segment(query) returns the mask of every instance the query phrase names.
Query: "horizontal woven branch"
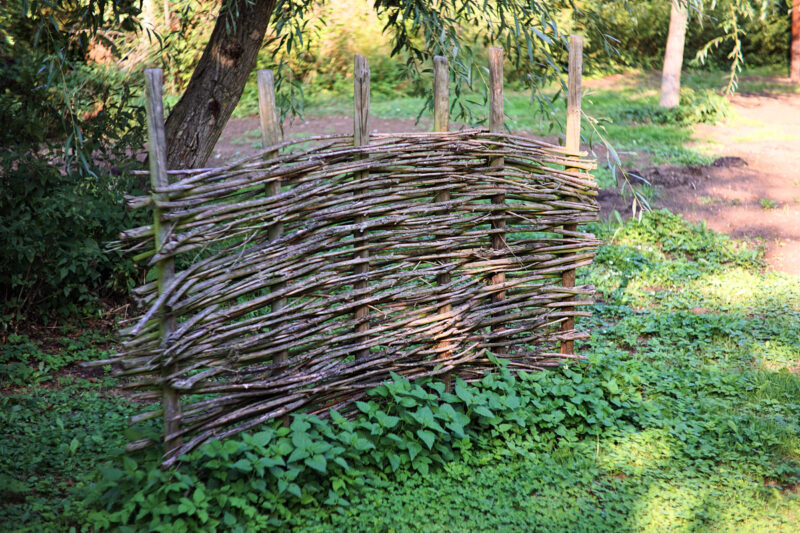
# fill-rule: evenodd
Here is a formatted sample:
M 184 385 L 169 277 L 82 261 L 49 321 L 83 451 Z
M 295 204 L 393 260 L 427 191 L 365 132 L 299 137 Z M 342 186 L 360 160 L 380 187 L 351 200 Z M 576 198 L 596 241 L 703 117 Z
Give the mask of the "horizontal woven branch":
M 566 318 L 589 314 L 575 308 L 591 304 L 592 287 L 561 287 L 561 273 L 589 264 L 599 243 L 591 234 L 563 229 L 567 225 L 597 220 L 596 185 L 587 171 L 594 166 L 583 155 L 534 140 L 477 129 L 451 133 L 374 135 L 370 146 L 352 147 L 352 136 L 313 137 L 270 147 L 263 154 L 282 154 L 269 160 L 261 154 L 221 168 L 169 172 L 176 180 L 157 194 L 162 223 L 169 231 L 160 250 L 155 251 L 152 225 L 126 231 L 121 245 L 153 264 L 173 257 L 177 265 L 175 278 L 160 291 L 154 282 L 134 290 L 145 311 L 124 330 L 123 350 L 108 362 L 116 363 L 121 375 L 140 377 L 129 385 L 155 399 L 166 384 L 184 397 L 179 434 L 184 441 L 167 462 L 212 438 L 231 435 L 300 408 L 323 410 L 348 404 L 395 372 L 410 378 L 450 373 L 475 380 L 493 365 L 488 353 L 500 351 L 513 370 L 535 370 L 558 364 L 566 356 L 557 352 L 557 343 L 586 336 L 574 330 L 560 331 Z M 159 323 L 168 314 L 177 324 L 165 343 L 160 337 Z M 132 207 L 153 206 L 153 197 L 131 199 Z M 501 235 L 507 245 L 499 250 L 492 248 L 492 235 Z M 271 240 L 268 228 L 283 225 L 283 235 Z M 268 197 L 266 189 L 280 182 L 280 193 Z M 503 156 L 504 167 L 490 166 L 488 161 Z M 449 192 L 449 201 L 434 201 L 441 191 Z M 491 283 L 496 273 L 504 273 L 503 283 Z M 505 204 L 490 201 L 504 194 Z

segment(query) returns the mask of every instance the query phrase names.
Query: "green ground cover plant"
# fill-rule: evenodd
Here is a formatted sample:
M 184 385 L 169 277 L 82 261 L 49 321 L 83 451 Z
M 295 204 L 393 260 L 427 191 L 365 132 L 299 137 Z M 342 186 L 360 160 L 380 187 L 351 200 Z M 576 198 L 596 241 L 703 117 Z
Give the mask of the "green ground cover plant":
M 161 471 L 156 449 L 126 456 L 120 449 L 126 440 L 159 433 L 155 423 L 126 428 L 125 418 L 142 407 L 106 389 L 114 379 L 68 381 L 63 378 L 11 389 L 4 378 L 0 460 L 4 477 L 2 520 L 13 531 L 119 530 L 206 531 L 292 530 L 303 531 L 483 531 L 793 531 L 800 507 L 800 288 L 793 278 L 764 270 L 760 250 L 663 211 L 646 213 L 640 221 L 598 223 L 589 227 L 605 241 L 594 264 L 580 275 L 598 287 L 599 302 L 583 325 L 593 336 L 577 348 L 591 360 L 551 371 L 513 376 L 500 364 L 497 373 L 471 385 L 459 381 L 449 394 L 439 382 L 409 383 L 399 377 L 375 390 L 357 406 L 356 418 L 295 416 L 287 427 L 269 423 L 248 435 L 209 444 L 190 455 L 179 470 Z
M 84 361 L 102 359 L 111 353 L 110 345 L 116 339 L 112 333 L 91 328 L 79 329 L 72 326 L 58 328 L 58 335 L 48 338 L 52 346 L 42 346 L 43 342 L 25 333 L 10 333 L 4 336 L 4 341 L 0 348 L 0 382 L 14 386 L 22 386 L 51 381 L 55 373 L 73 364 Z

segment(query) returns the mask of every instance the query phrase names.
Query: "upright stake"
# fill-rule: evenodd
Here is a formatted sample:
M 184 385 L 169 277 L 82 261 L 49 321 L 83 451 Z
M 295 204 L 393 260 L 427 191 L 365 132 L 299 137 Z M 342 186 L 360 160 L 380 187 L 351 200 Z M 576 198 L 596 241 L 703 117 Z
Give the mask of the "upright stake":
M 571 35 L 569 39 L 568 89 L 566 136 L 566 148 L 571 151 L 578 151 L 580 147 L 581 95 L 582 55 L 582 48 L 583 44 L 581 35 Z M 575 270 L 567 270 L 562 275 L 562 285 L 568 288 L 575 287 Z M 574 340 L 561 340 L 560 353 L 574 355 Z M 562 324 L 561 332 L 566 334 L 572 331 L 575 325 L 574 316 L 568 316 Z M 566 232 L 577 232 L 577 224 L 568 224 L 563 226 Z M 575 308 L 564 308 L 568 313 Z M 576 169 L 567 169 L 568 171 Z
M 266 69 L 257 70 L 260 127 L 261 131 L 262 148 L 266 149 L 279 143 L 280 141 L 280 133 L 278 119 L 274 85 L 274 79 L 272 70 Z M 275 153 L 271 152 L 269 157 L 274 157 Z
M 369 144 L 369 126 L 368 121 L 370 93 L 370 73 L 367 59 L 363 56 L 356 54 L 354 60 L 354 146 L 365 146 Z M 357 250 L 367 244 L 364 231 L 357 230 L 354 235 L 355 258 L 365 260 L 360 264 L 355 265 L 354 273 L 364 279 L 354 282 L 354 290 L 366 289 L 368 285 L 367 277 L 369 270 L 368 258 L 369 254 L 368 250 Z M 356 309 L 355 317 L 358 321 L 355 327 L 355 333 L 362 333 L 368 330 L 369 326 L 368 318 L 369 307 L 365 305 Z M 369 348 L 360 348 L 355 354 L 357 359 L 369 356 Z M 363 171 L 354 176 L 357 181 L 366 180 L 367 172 Z M 355 222 L 357 225 L 366 222 L 367 216 L 356 216 Z M 366 190 L 355 190 L 355 197 L 363 194 Z M 366 337 L 357 337 L 356 342 L 361 343 L 366 341 Z
M 491 133 L 502 133 L 504 129 L 503 94 L 503 49 L 499 47 L 489 47 L 490 98 L 490 117 L 489 124 Z M 505 232 L 506 225 L 505 218 L 505 211 L 493 211 L 492 230 L 492 250 L 502 250 L 506 249 Z M 492 275 L 491 280 L 492 285 L 500 285 L 505 283 L 505 272 L 497 272 Z M 505 194 L 499 194 L 492 197 L 491 202 L 496 205 L 505 204 Z M 506 293 L 503 289 L 492 296 L 493 302 L 500 302 L 506 299 Z M 497 157 L 490 162 L 490 167 L 504 167 L 504 157 Z M 493 351 L 499 354 L 505 353 L 505 347 L 496 347 Z M 504 329 L 501 325 L 492 326 L 492 331 L 496 333 Z M 496 334 L 494 340 L 498 340 Z
M 166 144 L 164 125 L 162 93 L 162 69 L 145 69 L 146 85 L 146 106 L 148 129 L 149 158 L 152 193 L 154 200 L 154 231 L 156 252 L 161 249 L 169 233 L 169 227 L 162 226 L 160 203 L 167 198 L 156 190 L 169 186 L 167 171 Z M 180 429 L 180 406 L 178 393 L 168 383 L 164 383 L 162 393 L 164 425 L 165 456 L 181 445 L 181 438 L 172 436 Z M 171 283 L 175 275 L 174 260 L 170 258 L 159 261 L 156 266 L 158 291 L 161 295 Z M 175 316 L 167 313 L 160 320 L 161 347 L 165 348 L 170 334 L 176 327 Z M 167 365 L 162 361 L 160 370 L 163 377 L 168 376 L 178 369 L 173 365 Z
M 435 56 L 433 61 L 434 65 L 434 132 L 447 132 L 449 128 L 449 78 L 448 59 L 442 56 Z M 444 339 L 438 343 L 437 349 L 441 351 L 439 358 L 448 358 L 452 355 L 451 344 L 448 339 Z M 442 273 L 437 276 L 437 284 L 446 285 L 452 281 L 449 273 Z M 437 192 L 436 202 L 449 202 L 450 198 L 449 190 Z M 446 304 L 439 309 L 439 313 L 445 318 L 452 312 L 452 305 Z M 451 391 L 452 381 L 450 373 L 443 376 L 446 391 Z
M 277 145 L 280 141 L 280 132 L 275 95 L 273 74 L 271 70 L 262 69 L 257 72 L 259 107 L 259 113 L 262 145 L 264 149 Z M 283 222 L 277 222 L 268 227 L 268 237 L 271 242 L 283 236 Z M 266 196 L 273 196 L 281 193 L 281 184 L 279 179 L 266 184 Z M 272 313 L 278 312 L 287 305 L 287 298 L 280 298 L 273 303 L 271 309 Z M 288 359 L 288 350 L 281 350 L 274 358 L 274 363 L 285 363 Z M 273 287 L 272 291 L 281 291 L 284 287 L 285 283 L 276 283 Z M 278 152 L 269 152 L 265 158 L 271 158 L 276 156 Z
M 434 56 L 434 121 L 433 132 L 447 132 L 449 129 L 449 73 L 448 58 L 441 56 Z M 445 192 L 439 194 L 449 195 L 449 193 Z

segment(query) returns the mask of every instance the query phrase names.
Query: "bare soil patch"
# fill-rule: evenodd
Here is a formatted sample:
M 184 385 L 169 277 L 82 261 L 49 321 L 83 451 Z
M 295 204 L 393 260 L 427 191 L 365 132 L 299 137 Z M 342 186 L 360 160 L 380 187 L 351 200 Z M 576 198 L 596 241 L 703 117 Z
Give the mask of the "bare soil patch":
M 698 125 L 694 137 L 712 140 L 720 157 L 712 165 L 683 167 L 667 165 L 640 169 L 639 173 L 658 188 L 655 206 L 664 207 L 694 221 L 704 221 L 712 228 L 739 238 L 759 240 L 767 247 L 766 259 L 769 266 L 776 270 L 800 276 L 800 95 L 735 95 L 731 101 L 739 117 L 720 125 Z

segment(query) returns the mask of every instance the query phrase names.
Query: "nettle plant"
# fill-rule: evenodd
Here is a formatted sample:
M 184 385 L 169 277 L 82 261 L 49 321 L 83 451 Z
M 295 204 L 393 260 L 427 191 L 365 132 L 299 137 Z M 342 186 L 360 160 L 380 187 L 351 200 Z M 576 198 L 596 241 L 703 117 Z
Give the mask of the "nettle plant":
M 133 531 L 143 527 L 153 530 L 273 529 L 286 525 L 299 506 L 344 506 L 361 488 L 402 481 L 454 460 L 470 461 L 476 449 L 494 449 L 500 458 L 565 441 L 573 442 L 585 435 L 598 435 L 613 427 L 635 423 L 635 412 L 641 400 L 636 376 L 613 367 L 615 363 L 607 361 L 596 365 L 566 365 L 553 372 L 511 374 L 505 366 L 472 385 L 457 379 L 452 393 L 446 391 L 443 383 L 430 380 L 413 383 L 394 374 L 392 381 L 371 390 L 367 400 L 355 403 L 355 416 L 348 418 L 333 410 L 326 419 L 297 413 L 288 427 L 277 421 L 265 425 L 259 431 L 223 441 L 212 441 L 184 458 L 179 469 L 161 471 L 157 454 L 152 452 L 139 456 L 123 456 L 99 469 L 100 478 L 85 496 L 86 516 L 81 516 L 95 527 Z

